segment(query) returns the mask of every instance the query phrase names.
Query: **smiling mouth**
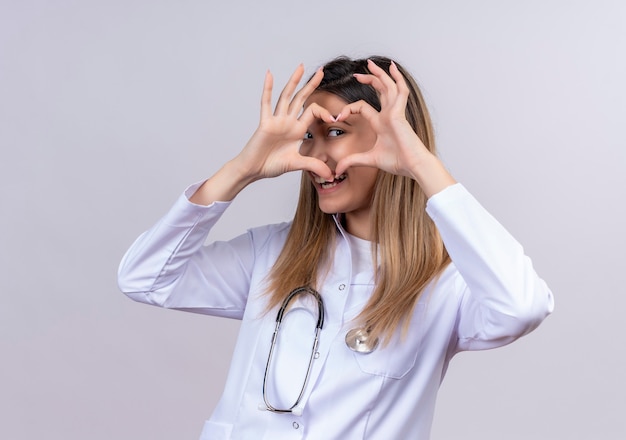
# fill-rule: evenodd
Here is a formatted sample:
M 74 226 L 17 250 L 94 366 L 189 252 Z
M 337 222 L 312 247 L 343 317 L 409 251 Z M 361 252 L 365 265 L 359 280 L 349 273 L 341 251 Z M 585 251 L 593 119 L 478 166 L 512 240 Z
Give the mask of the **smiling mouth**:
M 347 174 L 345 173 L 342 174 L 336 177 L 331 181 L 329 181 L 321 177 L 314 174 L 313 173 L 313 178 L 316 183 L 323 189 L 329 189 L 337 185 L 347 178 Z

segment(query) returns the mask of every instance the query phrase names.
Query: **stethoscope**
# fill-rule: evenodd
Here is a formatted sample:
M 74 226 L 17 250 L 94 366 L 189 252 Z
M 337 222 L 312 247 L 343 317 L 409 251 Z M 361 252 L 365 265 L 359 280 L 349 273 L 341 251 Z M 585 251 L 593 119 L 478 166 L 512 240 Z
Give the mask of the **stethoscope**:
M 324 323 L 324 304 L 321 295 L 315 290 L 307 286 L 294 289 L 284 300 L 277 314 L 275 328 L 272 338 L 268 358 L 265 369 L 263 380 L 263 397 L 265 408 L 259 406 L 260 409 L 267 410 L 278 413 L 292 413 L 296 415 L 302 415 L 302 409 L 298 406 L 304 394 L 310 375 L 314 359 L 318 356 L 317 349 L 319 341 L 319 336 Z M 288 408 L 279 408 L 271 404 L 267 396 L 267 376 L 271 365 L 275 347 L 279 332 L 285 312 L 293 299 L 302 294 L 308 294 L 313 296 L 316 301 L 318 310 L 315 331 L 315 336 L 312 347 L 306 374 L 299 394 L 294 404 Z M 360 327 L 349 330 L 345 337 L 345 342 L 349 349 L 355 352 L 365 354 L 373 352 L 378 347 L 378 338 L 371 338 L 368 329 L 364 327 Z

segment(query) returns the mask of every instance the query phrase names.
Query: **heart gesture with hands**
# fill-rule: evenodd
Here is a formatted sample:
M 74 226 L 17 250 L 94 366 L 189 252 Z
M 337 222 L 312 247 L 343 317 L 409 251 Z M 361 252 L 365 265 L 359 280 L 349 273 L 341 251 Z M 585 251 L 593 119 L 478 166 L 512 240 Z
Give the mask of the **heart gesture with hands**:
M 298 66 L 283 89 L 273 110 L 271 105 L 273 85 L 273 78 L 269 70 L 265 78 L 261 102 L 260 123 L 242 151 L 202 185 L 190 200 L 195 203 L 208 204 L 218 200 L 223 201 L 232 200 L 241 190 L 254 181 L 278 176 L 291 171 L 303 170 L 331 182 L 351 167 L 374 167 L 393 174 L 411 177 L 416 180 L 428 197 L 454 182 L 441 163 L 423 144 L 407 120 L 405 114 L 410 91 L 401 72 L 393 62 L 390 68 L 390 75 L 370 60 L 367 67 L 371 74 L 353 74 L 357 81 L 373 87 L 379 95 L 381 110 L 377 110 L 363 100 L 344 105 L 336 117 L 314 100 L 304 107 L 325 77 L 321 67 L 299 91 L 295 92 L 304 73 L 303 65 Z M 317 157 L 301 154 L 300 147 L 310 127 L 318 120 L 329 125 L 344 122 L 351 116 L 359 115 L 367 122 L 375 134 L 375 141 L 367 151 L 356 152 L 338 159 L 333 170 L 324 160 Z

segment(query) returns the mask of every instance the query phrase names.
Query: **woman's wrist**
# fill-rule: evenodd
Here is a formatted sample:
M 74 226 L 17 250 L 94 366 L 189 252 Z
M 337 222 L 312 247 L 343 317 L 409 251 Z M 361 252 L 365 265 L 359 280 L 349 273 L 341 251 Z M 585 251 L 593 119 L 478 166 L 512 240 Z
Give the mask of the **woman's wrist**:
M 231 201 L 248 185 L 258 179 L 253 173 L 240 166 L 236 158 L 224 164 L 212 177 L 206 180 L 191 197 L 189 200 L 193 203 L 201 205 L 208 205 L 217 201 Z
M 429 152 L 429 153 L 411 166 L 409 170 L 411 177 L 418 182 L 423 191 L 428 198 L 457 182 L 445 167 L 439 158 Z

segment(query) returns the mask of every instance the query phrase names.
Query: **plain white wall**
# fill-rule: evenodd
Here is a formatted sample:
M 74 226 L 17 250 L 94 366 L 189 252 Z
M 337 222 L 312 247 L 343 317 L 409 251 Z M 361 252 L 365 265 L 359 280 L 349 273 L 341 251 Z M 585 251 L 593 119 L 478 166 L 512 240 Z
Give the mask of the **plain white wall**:
M 338 54 L 361 56 L 376 53 L 390 55 L 410 69 L 422 85 L 435 119 L 440 149 L 447 166 L 523 244 L 556 295 L 556 312 L 536 332 L 506 348 L 489 352 L 464 354 L 453 360 L 438 403 L 432 439 L 626 439 L 623 413 L 626 408 L 624 297 L 625 200 L 626 3 L 620 1 L 388 0 L 298 1 L 102 0 L 0 0 L 0 357 L 0 439 L 195 439 L 219 397 L 237 330 L 237 322 L 163 310 L 133 303 L 116 290 L 116 266 L 130 242 L 164 212 L 187 184 L 208 176 L 240 149 L 256 126 L 263 73 L 270 67 L 281 85 L 300 61 L 309 71 Z M 294 209 L 297 176 L 291 175 L 250 186 L 236 201 L 211 236 L 226 239 L 258 224 L 286 220 Z

